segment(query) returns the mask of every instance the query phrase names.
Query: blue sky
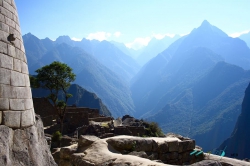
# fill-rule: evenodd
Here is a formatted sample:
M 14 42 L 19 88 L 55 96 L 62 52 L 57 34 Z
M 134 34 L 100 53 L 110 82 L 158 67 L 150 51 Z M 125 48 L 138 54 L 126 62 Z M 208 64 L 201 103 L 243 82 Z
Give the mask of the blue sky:
M 182 35 L 187 34 L 194 28 L 198 27 L 205 19 L 228 34 L 234 36 L 250 31 L 250 0 L 73 0 L 15 0 L 18 11 L 22 34 L 31 33 L 41 39 L 48 37 L 54 41 L 58 36 L 67 35 L 76 40 L 80 40 L 83 38 L 103 40 L 113 40 L 125 43 L 133 48 L 133 44 L 140 43 L 145 46 L 152 37 L 161 38 L 166 35 L 171 36 L 178 34 Z

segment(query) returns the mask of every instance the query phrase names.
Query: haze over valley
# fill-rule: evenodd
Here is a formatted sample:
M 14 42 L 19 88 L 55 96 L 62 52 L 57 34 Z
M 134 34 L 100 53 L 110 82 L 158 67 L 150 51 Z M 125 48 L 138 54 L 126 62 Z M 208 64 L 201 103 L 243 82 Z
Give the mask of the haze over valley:
M 249 126 L 249 122 L 243 118 L 249 114 L 242 107 L 242 101 L 249 98 L 245 92 L 249 92 L 250 72 L 250 24 L 245 23 L 245 17 L 232 29 L 222 25 L 221 21 L 215 19 L 216 15 L 202 14 L 194 18 L 194 22 L 185 22 L 182 15 L 175 16 L 182 18 L 179 22 L 175 21 L 162 25 L 152 21 L 156 25 L 146 24 L 147 20 L 141 18 L 142 27 L 138 28 L 135 17 L 129 16 L 134 22 L 126 23 L 128 16 L 118 13 L 121 19 L 120 25 L 126 26 L 124 33 L 113 29 L 120 28 L 119 21 L 115 16 L 113 22 L 104 16 L 102 21 L 106 19 L 108 23 L 114 23 L 109 27 L 115 27 L 106 32 L 107 26 L 98 19 L 94 22 L 89 21 L 96 33 L 91 34 L 89 29 L 78 30 L 78 27 L 72 28 L 72 31 L 78 31 L 79 36 L 75 37 L 76 33 L 71 32 L 65 24 L 65 31 L 58 28 L 59 33 L 55 38 L 56 31 L 49 33 L 46 37 L 47 27 L 42 34 L 37 30 L 44 31 L 35 26 L 30 29 L 24 27 L 23 40 L 27 58 L 30 75 L 36 75 L 36 70 L 55 61 L 59 61 L 65 63 L 71 67 L 76 75 L 76 79 L 70 88 L 70 92 L 77 97 L 68 103 L 80 105 L 91 97 L 90 106 L 96 106 L 106 115 L 111 115 L 116 118 L 127 114 L 137 118 L 157 122 L 165 133 L 176 133 L 196 140 L 197 144 L 207 151 L 234 143 L 233 139 L 239 141 L 235 127 L 239 126 L 239 121 L 242 121 L 241 127 Z M 16 0 L 17 6 L 20 5 L 20 23 L 24 25 L 26 21 L 21 22 L 26 16 L 20 1 Z M 242 150 L 241 158 L 250 158 L 249 152 Z M 241 131 L 243 141 L 250 142 L 249 138 Z M 154 17 L 148 17 L 149 21 L 163 18 L 158 15 Z M 232 21 L 224 20 L 227 26 L 237 24 Z M 247 12 L 243 6 L 239 5 L 234 8 Z M 33 96 L 40 96 L 41 92 L 33 90 Z M 152 6 L 152 10 L 157 14 L 156 7 Z M 245 2 L 245 7 L 250 7 L 249 2 Z M 181 27 L 180 22 L 184 23 L 187 27 Z M 168 9 L 160 7 L 159 12 Z M 181 6 L 191 12 L 191 8 Z M 127 29 L 132 29 L 129 37 Z M 100 6 L 100 13 L 105 13 Z M 234 138 L 227 139 L 234 133 Z M 141 8 L 151 9 L 145 7 L 147 2 Z M 97 12 L 90 17 L 95 18 Z M 165 19 L 168 20 L 170 16 L 168 14 Z M 220 20 L 226 19 L 223 15 Z M 230 152 L 237 151 L 232 148 Z M 110 11 L 106 14 L 110 16 Z M 225 13 L 230 12 L 226 9 Z M 123 7 L 127 9 L 128 5 Z M 165 27 L 166 31 L 162 32 Z M 155 27 L 155 31 L 151 30 Z

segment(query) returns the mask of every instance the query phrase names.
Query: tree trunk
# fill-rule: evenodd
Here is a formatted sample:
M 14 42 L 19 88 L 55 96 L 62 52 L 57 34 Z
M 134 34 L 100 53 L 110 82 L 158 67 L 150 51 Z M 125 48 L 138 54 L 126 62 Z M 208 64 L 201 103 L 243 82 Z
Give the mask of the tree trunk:
M 60 131 L 63 137 L 63 119 L 65 119 L 60 117 Z M 60 148 L 61 146 L 61 139 L 60 141 Z

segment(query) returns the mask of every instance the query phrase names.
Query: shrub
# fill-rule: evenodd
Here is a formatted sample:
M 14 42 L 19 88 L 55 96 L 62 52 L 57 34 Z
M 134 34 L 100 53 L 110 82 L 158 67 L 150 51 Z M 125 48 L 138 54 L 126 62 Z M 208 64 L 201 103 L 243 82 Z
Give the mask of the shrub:
M 52 138 L 52 142 L 57 142 L 61 140 L 62 136 L 63 135 L 59 132 L 61 131 L 55 131 L 57 132 L 53 133 Z

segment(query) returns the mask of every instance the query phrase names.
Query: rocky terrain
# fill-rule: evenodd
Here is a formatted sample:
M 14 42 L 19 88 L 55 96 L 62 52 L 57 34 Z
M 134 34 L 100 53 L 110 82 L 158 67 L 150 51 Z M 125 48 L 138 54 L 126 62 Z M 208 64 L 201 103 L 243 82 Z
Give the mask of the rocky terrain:
M 75 165 L 94 166 L 107 166 L 105 165 L 114 166 L 137 166 L 141 165 L 146 166 L 179 165 L 188 165 L 199 166 L 203 165 L 212 166 L 222 166 L 220 165 L 231 166 L 250 165 L 248 162 L 238 160 L 225 157 L 221 157 L 216 155 L 209 154 L 191 155 L 190 154 L 195 148 L 195 141 L 190 139 L 179 136 L 173 135 L 168 135 L 167 137 L 163 138 L 150 137 L 146 138 L 129 136 L 119 136 L 103 139 L 93 136 L 84 136 L 82 135 L 79 140 L 78 144 L 74 144 L 70 146 L 56 149 L 53 154 L 54 157 L 59 166 L 71 166 Z M 200 151 L 202 150 L 197 148 L 196 150 Z
M 0 125 L 0 165 L 3 166 L 55 166 L 57 165 L 54 160 L 51 154 L 46 140 L 44 135 L 43 124 L 39 116 L 36 116 L 36 122 L 33 126 L 23 129 L 18 129 L 14 130 L 11 128 L 4 125 Z

